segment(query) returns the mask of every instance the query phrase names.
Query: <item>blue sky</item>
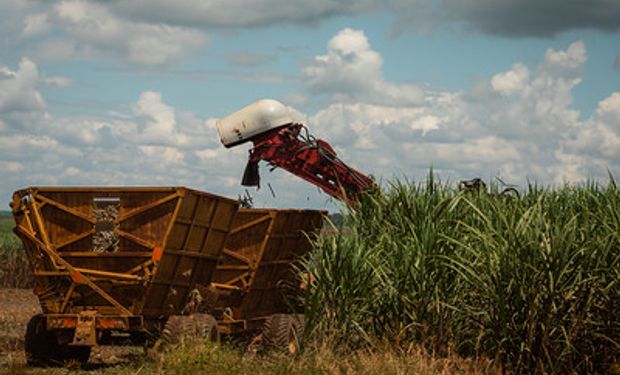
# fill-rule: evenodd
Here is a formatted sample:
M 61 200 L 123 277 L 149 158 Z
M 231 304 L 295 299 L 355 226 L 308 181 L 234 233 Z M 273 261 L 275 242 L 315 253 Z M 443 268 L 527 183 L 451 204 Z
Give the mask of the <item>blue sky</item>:
M 71 1 L 49 2 L 2 0 L 0 19 L 0 163 L 0 202 L 8 203 L 12 190 L 29 185 L 184 185 L 234 197 L 245 191 L 238 183 L 246 161 L 248 145 L 228 150 L 220 146 L 214 124 L 217 119 L 263 97 L 279 99 L 318 136 L 331 143 L 347 163 L 384 181 L 398 175 L 421 180 L 432 164 L 443 178 L 452 181 L 479 176 L 485 179 L 497 177 L 519 185 L 530 179 L 545 184 L 577 183 L 592 177 L 606 182 L 608 170 L 620 176 L 620 3 L 601 0 L 584 2 L 516 0 L 492 1 L 333 1 L 302 2 L 278 0 L 244 1 L 152 1 Z M 258 206 L 334 208 L 329 199 L 314 187 L 281 171 L 270 173 L 263 167 L 262 178 L 273 186 L 276 198 L 266 189 L 251 192 Z

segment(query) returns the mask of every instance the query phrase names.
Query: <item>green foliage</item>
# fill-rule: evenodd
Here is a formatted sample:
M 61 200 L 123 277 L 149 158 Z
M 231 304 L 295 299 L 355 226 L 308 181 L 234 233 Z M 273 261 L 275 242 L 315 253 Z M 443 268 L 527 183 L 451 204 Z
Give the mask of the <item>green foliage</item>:
M 0 211 L 0 236 L 2 236 L 7 235 L 12 233 L 12 229 L 14 225 L 14 222 L 11 214 L 10 211 Z
M 465 355 L 491 358 L 511 372 L 551 373 L 607 371 L 620 352 L 620 193 L 614 185 L 604 188 L 591 183 L 581 187 L 567 186 L 554 190 L 544 190 L 532 185 L 521 198 L 481 192 L 458 192 L 434 180 L 432 172 L 426 184 L 396 181 L 384 192 L 365 196 L 359 207 L 346 216 L 347 233 L 318 238 L 315 251 L 304 263 L 304 270 L 315 278 L 305 296 L 308 327 L 315 336 L 328 336 L 349 347 L 367 346 L 377 339 L 387 340 L 404 347 L 412 343 L 420 343 L 433 353 L 442 354 L 453 351 Z
M 33 283 L 33 277 L 26 257 L 23 251 L 21 241 L 13 234 L 12 230 L 14 226 L 14 222 L 11 216 L 5 212 L 0 212 L 0 287 L 11 288 L 24 288 L 31 287 Z

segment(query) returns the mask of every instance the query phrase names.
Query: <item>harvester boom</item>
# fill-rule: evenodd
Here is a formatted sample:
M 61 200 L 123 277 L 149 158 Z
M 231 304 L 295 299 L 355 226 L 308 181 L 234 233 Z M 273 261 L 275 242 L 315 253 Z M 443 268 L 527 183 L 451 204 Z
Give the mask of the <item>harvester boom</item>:
M 251 141 L 254 146 L 249 153 L 249 158 L 242 181 L 243 186 L 259 186 L 258 162 L 265 161 L 274 168 L 281 168 L 319 187 L 330 196 L 353 204 L 358 201 L 362 192 L 375 186 L 374 180 L 349 166 L 339 159 L 334 149 L 326 142 L 311 136 L 305 126 L 293 121 L 286 106 L 275 100 L 264 99 L 256 102 L 220 120 L 217 125 L 222 143 L 228 148 Z
M 242 182 L 244 186 L 259 186 L 258 163 L 262 160 L 268 162 L 271 166 L 281 168 L 319 187 L 326 193 L 334 198 L 352 203 L 358 201 L 360 194 L 375 185 L 372 179 L 346 164 L 339 159 L 334 149 L 326 142 L 309 135 L 306 127 L 301 124 L 292 124 L 281 128 L 272 130 L 252 139 L 254 146 L 250 151 L 249 159 Z

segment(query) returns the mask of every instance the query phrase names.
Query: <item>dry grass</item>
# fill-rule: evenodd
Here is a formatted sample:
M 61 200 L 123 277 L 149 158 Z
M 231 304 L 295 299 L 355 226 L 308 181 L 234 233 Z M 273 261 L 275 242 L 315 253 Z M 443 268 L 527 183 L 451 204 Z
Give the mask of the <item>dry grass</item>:
M 405 351 L 397 351 L 388 346 L 378 347 L 373 350 L 362 350 L 347 352 L 340 352 L 324 341 L 319 345 L 313 346 L 297 357 L 278 355 L 250 356 L 239 345 L 231 344 L 215 345 L 209 342 L 189 344 L 166 353 L 155 359 L 146 356 L 140 347 L 101 347 L 95 348 L 88 364 L 82 368 L 67 366 L 63 368 L 30 368 L 26 366 L 23 351 L 23 337 L 26 324 L 30 317 L 40 311 L 36 298 L 30 290 L 18 289 L 0 289 L 0 370 L 0 374 L 37 374 L 56 375 L 73 373 L 90 374 L 201 374 L 205 373 L 228 374 L 337 374 L 493 374 L 499 373 L 496 369 L 488 368 L 487 362 L 462 359 L 455 355 L 444 358 L 433 357 L 418 347 L 412 347 Z
M 16 289 L 0 289 L 0 352 L 7 352 L 22 350 L 25 328 L 26 324 L 32 315 L 41 311 L 34 296 L 30 290 Z
M 500 374 L 499 370 L 489 367 L 484 363 L 465 360 L 457 357 L 440 359 L 432 357 L 421 351 L 414 351 L 410 353 L 399 353 L 391 350 L 379 351 L 361 351 L 344 354 L 337 354 L 326 346 L 296 357 L 290 357 L 282 355 L 269 355 L 257 357 L 249 357 L 239 348 L 226 343 L 218 345 L 208 342 L 200 342 L 182 346 L 162 355 L 159 359 L 153 360 L 144 355 L 129 355 L 117 364 L 90 363 L 83 368 L 68 365 L 63 368 L 30 368 L 24 365 L 23 353 L 9 353 L 10 362 L 0 369 L 0 373 L 57 375 L 70 373 L 83 374 L 210 374 L 234 375 L 245 374 L 262 375 L 317 374 L 359 374 L 363 375 L 380 374 L 410 374 L 439 375 Z
M 256 375 L 269 374 L 416 374 L 442 375 L 463 374 L 500 374 L 499 369 L 490 367 L 487 362 L 466 360 L 456 356 L 441 358 L 431 356 L 418 347 L 405 352 L 397 351 L 391 346 L 369 350 L 360 350 L 348 352 L 341 352 L 324 343 L 306 351 L 297 357 L 292 357 L 281 355 L 270 355 L 251 357 L 245 355 L 241 349 L 229 346 L 217 346 L 207 342 L 184 347 L 163 355 L 157 368 L 157 373 L 175 374 L 215 373 L 220 374 L 242 374 L 251 373 Z
M 343 374 L 495 374 L 500 372 L 488 368 L 487 362 L 462 359 L 455 355 L 440 358 L 431 356 L 419 347 L 411 347 L 404 351 L 398 351 L 388 345 L 378 346 L 373 350 L 363 350 L 343 352 L 334 349 L 334 345 L 322 340 L 321 344 L 311 345 L 304 353 L 297 357 L 278 355 L 250 356 L 237 344 L 227 343 L 220 345 L 202 342 L 181 346 L 154 359 L 145 355 L 141 347 L 96 347 L 86 367 L 69 366 L 58 368 L 30 368 L 26 366 L 23 350 L 23 338 L 26 325 L 31 316 L 41 312 L 37 300 L 30 289 L 0 289 L 0 374 L 43 374 L 48 375 L 73 374 L 181 374 L 185 375 L 209 373 L 220 374 Z

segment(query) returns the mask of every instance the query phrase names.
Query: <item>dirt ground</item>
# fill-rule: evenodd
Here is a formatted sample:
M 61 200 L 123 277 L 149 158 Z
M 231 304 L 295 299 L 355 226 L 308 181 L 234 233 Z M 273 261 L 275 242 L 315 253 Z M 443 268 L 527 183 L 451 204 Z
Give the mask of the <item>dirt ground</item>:
M 74 373 L 69 369 L 59 369 L 53 370 L 27 367 L 23 348 L 24 344 L 24 336 L 27 323 L 32 316 L 40 312 L 38 301 L 30 289 L 0 289 L 0 374 L 18 373 L 23 374 L 45 374 L 49 375 L 57 373 L 61 374 Z M 98 373 L 102 371 L 114 369 L 143 357 L 143 349 L 132 347 L 95 347 L 91 354 L 88 365 L 81 370 L 87 373 Z

